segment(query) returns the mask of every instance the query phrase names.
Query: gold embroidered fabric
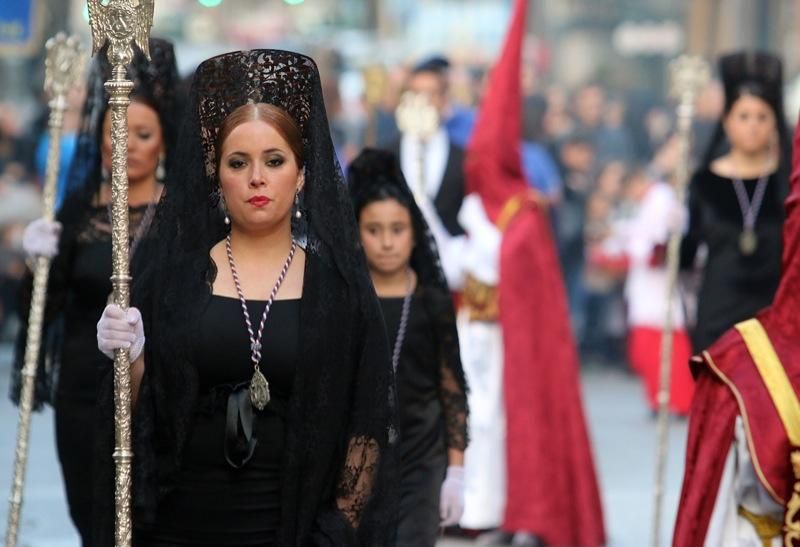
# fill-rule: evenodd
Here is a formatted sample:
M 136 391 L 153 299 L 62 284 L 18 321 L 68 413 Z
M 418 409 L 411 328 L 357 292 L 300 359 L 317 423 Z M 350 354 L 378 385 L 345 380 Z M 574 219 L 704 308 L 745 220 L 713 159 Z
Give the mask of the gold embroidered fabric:
M 499 318 L 499 311 L 497 287 L 491 286 L 483 283 L 471 276 L 467 275 L 462 296 L 462 301 L 469 314 L 470 321 L 489 322 L 497 322 Z

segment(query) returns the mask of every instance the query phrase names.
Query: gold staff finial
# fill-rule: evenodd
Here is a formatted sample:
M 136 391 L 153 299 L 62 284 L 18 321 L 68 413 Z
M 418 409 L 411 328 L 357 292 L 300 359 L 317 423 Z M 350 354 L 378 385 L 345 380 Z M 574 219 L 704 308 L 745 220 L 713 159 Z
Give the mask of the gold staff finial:
M 670 237 L 667 250 L 667 273 L 666 314 L 662 334 L 660 360 L 660 379 L 658 396 L 657 447 L 656 474 L 654 493 L 653 522 L 653 546 L 659 547 L 660 543 L 663 491 L 668 439 L 668 427 L 671 371 L 673 342 L 673 327 L 674 323 L 672 302 L 676 291 L 682 234 L 676 230 Z M 710 82 L 710 68 L 705 60 L 696 56 L 684 55 L 672 61 L 669 66 L 670 86 L 670 93 L 677 101 L 677 128 L 676 133 L 680 152 L 675 171 L 675 189 L 678 202 L 684 204 L 690 173 L 690 152 L 691 130 L 695 101 L 698 95 Z
M 128 191 L 127 165 L 128 161 L 128 126 L 127 109 L 130 102 L 130 93 L 134 85 L 126 76 L 126 66 L 133 60 L 133 42 L 149 59 L 149 35 L 153 20 L 154 0 L 88 0 L 89 16 L 95 55 L 108 42 L 108 59 L 113 69 L 112 78 L 104 84 L 110 97 L 112 152 L 112 258 L 113 270 L 112 281 L 114 303 L 127 310 L 130 301 Z M 130 547 L 132 539 L 131 501 L 132 465 L 130 360 L 128 350 L 120 349 L 115 352 L 114 367 L 114 395 L 115 449 L 113 455 L 115 466 L 115 547 Z
M 8 524 L 5 541 L 6 547 L 13 547 L 17 545 L 24 485 L 25 472 L 27 464 L 30 423 L 34 400 L 34 389 L 40 351 L 50 265 L 50 259 L 41 255 L 35 261 L 32 293 L 28 323 L 19 408 L 19 418 L 11 496 L 9 502 Z M 76 37 L 60 33 L 46 42 L 45 76 L 44 90 L 49 97 L 49 142 L 43 198 L 43 218 L 52 221 L 54 216 L 56 188 L 60 163 L 60 145 L 64 114 L 68 107 L 67 94 L 82 79 L 85 66 L 85 53 Z

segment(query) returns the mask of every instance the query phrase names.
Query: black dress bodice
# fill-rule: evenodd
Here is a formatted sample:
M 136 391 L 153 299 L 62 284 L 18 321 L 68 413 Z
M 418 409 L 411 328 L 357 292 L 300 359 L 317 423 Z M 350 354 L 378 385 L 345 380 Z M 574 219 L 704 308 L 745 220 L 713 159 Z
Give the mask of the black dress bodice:
M 681 261 L 684 266 L 690 266 L 694 261 L 698 248 L 704 244 L 707 248 L 707 256 L 698 301 L 697 323 L 692 336 L 695 352 L 705 350 L 722 334 L 737 323 L 753 316 L 761 309 L 771 303 L 780 278 L 782 247 L 782 231 L 784 216 L 783 201 L 787 193 L 787 182 L 780 173 L 769 176 L 763 202 L 754 227 L 759 242 L 754 253 L 747 255 L 740 249 L 740 237 L 743 231 L 743 217 L 732 180 L 703 169 L 692 178 L 689 193 L 689 229 L 682 243 Z M 749 199 L 752 200 L 758 181 L 752 179 L 743 181 Z
M 155 529 L 146 536 L 156 544 L 248 546 L 273 546 L 280 521 L 281 482 L 285 447 L 286 404 L 291 395 L 298 351 L 300 300 L 281 300 L 274 302 L 264 330 L 261 369 L 269 384 L 271 401 L 263 411 L 255 410 L 249 402 L 248 385 L 254 370 L 250 355 L 250 343 L 239 299 L 212 295 L 206 311 L 198 318 L 194 362 L 198 377 L 199 396 L 192 427 L 183 456 L 182 466 L 174 490 L 165 497 L 158 509 Z M 258 326 L 266 301 L 248 301 L 248 310 L 255 330 Z M 250 448 L 245 429 L 250 427 L 255 442 Z
M 397 393 L 399 406 L 400 456 L 404 467 L 421 463 L 443 455 L 448 447 L 464 450 L 467 442 L 466 421 L 466 401 L 465 386 L 456 379 L 462 377 L 460 361 L 447 339 L 450 335 L 450 326 L 442 318 L 451 316 L 445 308 L 447 295 L 440 299 L 432 297 L 434 291 L 418 289 L 412 297 L 406 333 L 403 342 L 396 374 Z M 379 298 L 383 312 L 391 348 L 396 340 L 402 312 L 403 298 Z M 456 372 L 450 367 L 457 367 Z

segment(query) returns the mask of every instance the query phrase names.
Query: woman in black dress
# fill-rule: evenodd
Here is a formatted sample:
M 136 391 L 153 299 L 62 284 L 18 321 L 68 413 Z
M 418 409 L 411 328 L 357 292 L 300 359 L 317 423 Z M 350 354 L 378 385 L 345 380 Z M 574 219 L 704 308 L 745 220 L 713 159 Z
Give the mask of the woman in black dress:
M 96 322 L 112 291 L 111 276 L 110 167 L 111 163 L 110 113 L 107 108 L 108 96 L 102 84 L 112 76 L 104 52 L 93 65 L 90 72 L 77 149 L 67 183 L 65 203 L 58 212 L 56 222 L 37 220 L 27 227 L 23 239 L 23 245 L 30 258 L 43 254 L 52 257 L 47 298 L 45 341 L 35 393 L 35 405 L 52 404 L 55 411 L 56 443 L 71 517 L 85 546 L 92 545 L 93 428 L 100 372 L 106 370 L 109 362 L 97 349 Z M 177 122 L 175 90 L 177 72 L 172 43 L 152 38 L 150 48 L 152 61 L 137 53 L 128 75 L 134 82 L 129 111 L 129 161 L 128 165 L 131 248 L 144 250 L 144 239 L 163 186 L 168 176 Z M 27 332 L 24 324 L 17 341 L 11 395 L 18 398 Z M 29 274 L 23 287 L 20 308 L 24 319 L 29 311 L 33 276 Z
M 98 346 L 106 353 L 123 346 L 131 349 L 134 398 L 134 527 L 138 546 L 213 545 L 220 546 L 393 545 L 396 525 L 393 479 L 393 379 L 385 331 L 364 261 L 343 179 L 331 142 L 316 64 L 308 57 L 275 49 L 231 53 L 207 60 L 196 71 L 177 159 L 178 171 L 156 217 L 154 256 L 133 287 L 134 309 L 107 306 L 98 325 Z M 104 386 L 103 430 L 98 447 L 102 479 L 95 503 L 107 506 L 113 498 L 111 381 Z M 97 539 L 111 545 L 113 513 L 97 526 Z
M 719 63 L 725 91 L 724 113 L 702 166 L 694 175 L 689 188 L 689 226 L 681 248 L 681 262 L 684 267 L 692 267 L 702 244 L 707 251 L 698 301 L 697 323 L 691 336 L 695 352 L 704 350 L 731 326 L 752 316 L 771 302 L 779 280 L 782 248 L 783 201 L 788 191 L 790 152 L 782 105 L 782 72 L 780 60 L 772 55 L 746 52 L 724 56 Z M 722 150 L 726 140 L 730 150 Z
M 396 157 L 390 152 L 366 149 L 348 167 L 348 183 L 372 279 L 379 298 L 393 350 L 399 406 L 400 512 L 397 547 L 434 547 L 440 526 L 457 525 L 464 510 L 463 459 L 467 443 L 467 387 L 460 359 L 454 307 L 440 265 L 434 241 L 407 185 Z

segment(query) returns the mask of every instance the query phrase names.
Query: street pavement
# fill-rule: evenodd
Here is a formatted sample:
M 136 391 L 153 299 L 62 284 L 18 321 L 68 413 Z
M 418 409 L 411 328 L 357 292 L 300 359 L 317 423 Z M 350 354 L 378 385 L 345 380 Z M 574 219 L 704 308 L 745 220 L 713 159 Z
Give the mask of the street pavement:
M 583 375 L 584 399 L 594 445 L 610 547 L 640 547 L 651 543 L 652 515 L 656 449 L 656 423 L 644 406 L 640 385 L 635 379 L 623 373 L 591 366 Z M 33 416 L 20 541 L 19 547 L 80 547 L 68 516 L 54 444 L 53 417 L 51 409 Z M 10 347 L 0 345 L 0 531 L 5 535 L 18 413 L 7 397 L 10 362 Z M 669 544 L 681 482 L 686 431 L 686 421 L 672 420 L 669 431 L 669 445 L 662 526 L 662 545 Z M 471 542 L 443 538 L 438 547 L 468 546 Z

